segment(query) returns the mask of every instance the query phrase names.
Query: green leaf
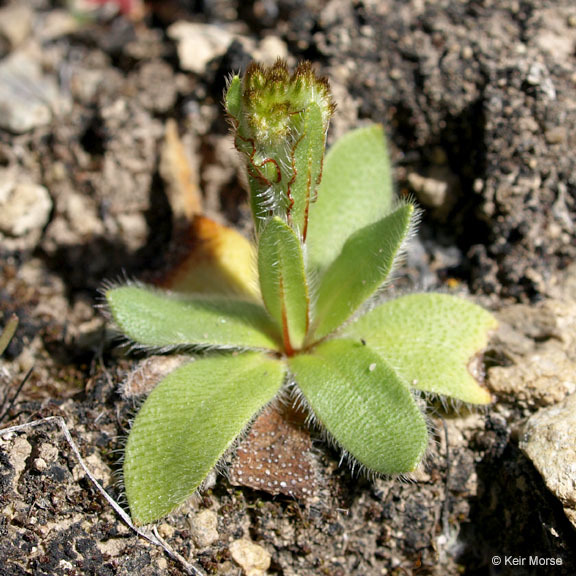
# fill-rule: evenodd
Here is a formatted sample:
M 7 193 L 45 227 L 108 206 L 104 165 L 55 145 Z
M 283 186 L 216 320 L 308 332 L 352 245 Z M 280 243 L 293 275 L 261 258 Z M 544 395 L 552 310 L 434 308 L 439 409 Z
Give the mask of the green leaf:
M 172 372 L 152 392 L 142 407 L 133 424 L 126 447 L 123 472 L 127 497 L 132 517 L 136 524 L 145 524 L 163 517 L 186 500 L 200 485 L 222 456 L 253 418 L 279 391 L 284 377 L 284 368 L 280 362 L 254 353 L 247 353 L 234 357 L 213 357 L 190 363 Z
M 364 341 L 391 365 L 395 367 L 400 375 L 416 389 L 448 396 L 474 404 L 485 404 L 491 401 L 489 392 L 480 386 L 471 371 L 471 367 L 481 351 L 486 347 L 489 331 L 496 329 L 496 320 L 491 314 L 473 303 L 451 295 L 430 293 L 408 295 L 379 305 L 344 330 L 345 336 Z
M 266 225 L 259 239 L 258 265 L 261 291 L 264 302 L 268 311 L 283 332 L 284 348 L 288 351 L 301 347 L 307 332 L 309 303 L 302 251 L 299 239 L 291 228 L 279 218 L 272 218 Z
M 123 333 L 138 344 L 155 347 L 189 346 L 225 348 L 257 348 L 274 349 L 278 348 L 277 332 L 262 306 L 251 302 L 220 297 L 196 296 L 185 297 L 172 293 L 164 292 L 147 287 L 125 286 L 111 289 L 106 292 L 106 297 L 114 319 Z
M 317 346 L 312 353 L 293 357 L 289 361 L 289 367 L 298 385 L 316 417 L 341 447 L 370 470 L 384 474 L 402 474 L 414 470 L 422 458 L 427 446 L 427 425 L 407 386 L 381 357 L 359 342 L 336 339 Z
M 339 139 L 326 155 L 317 201 L 311 205 L 307 237 L 308 253 L 308 263 L 312 269 L 322 271 L 338 256 L 346 239 L 356 231 L 383 218 L 392 208 L 394 197 L 394 190 L 390 164 L 383 127 L 377 124 L 350 132 Z
M 225 108 L 232 118 L 237 119 L 242 109 L 242 83 L 240 78 L 238 75 L 234 75 L 229 82 L 225 95 Z
M 305 111 L 301 129 L 302 135 L 297 144 L 294 154 L 294 176 L 289 188 L 291 198 L 293 205 L 290 213 L 291 219 L 291 225 L 300 235 L 304 242 L 306 238 L 310 205 L 316 194 L 316 189 L 321 179 L 325 140 L 325 127 L 322 112 L 319 105 L 311 103 Z
M 322 338 L 337 328 L 345 321 L 383 284 L 391 270 L 396 256 L 409 230 L 414 210 L 413 205 L 407 204 L 401 206 L 388 216 L 355 232 L 345 243 L 340 254 L 328 269 L 322 279 L 318 290 L 312 334 L 315 340 Z

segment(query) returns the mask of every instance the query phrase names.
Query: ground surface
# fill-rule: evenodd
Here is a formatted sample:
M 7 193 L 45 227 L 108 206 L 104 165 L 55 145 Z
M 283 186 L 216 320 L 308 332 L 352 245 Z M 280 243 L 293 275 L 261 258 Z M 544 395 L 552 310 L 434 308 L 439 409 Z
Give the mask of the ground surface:
M 570 1 L 333 1 L 174 2 L 152 3 L 153 12 L 133 23 L 122 17 L 81 22 L 55 2 L 32 0 L 0 4 L 0 310 L 20 316 L 20 328 L 0 364 L 2 427 L 56 414 L 64 417 L 89 467 L 113 496 L 122 498 L 116 479 L 121 449 L 136 402 L 122 397 L 117 387 L 139 360 L 116 350 L 107 337 L 105 319 L 94 307 L 103 280 L 141 276 L 161 266 L 175 225 L 167 192 L 171 182 L 160 162 L 167 121 L 175 120 L 208 215 L 249 234 L 248 210 L 220 103 L 226 77 L 253 58 L 308 58 L 331 80 L 338 105 L 329 140 L 364 122 L 384 122 L 390 139 L 399 191 L 413 194 L 427 211 L 399 282 L 404 287 L 456 287 L 497 312 L 502 324 L 486 356 L 487 381 L 497 402 L 484 414 L 430 412 L 435 431 L 428 462 L 413 482 L 359 479 L 338 464 L 338 455 L 314 439 L 313 458 L 319 484 L 315 497 L 300 501 L 236 486 L 220 476 L 203 496 L 160 524 L 159 533 L 183 556 L 211 574 L 329 575 L 432 574 L 576 574 L 575 462 L 564 449 L 555 465 L 543 466 L 531 443 L 547 410 L 556 409 L 548 438 L 573 417 L 576 365 L 576 224 L 576 10 Z M 177 575 L 183 566 L 132 533 L 91 486 L 57 428 L 48 426 L 0 440 L 0 574 Z M 492 556 L 527 558 L 527 553 L 563 562 L 556 567 L 493 565 Z M 218 25 L 217 41 L 208 43 L 209 27 L 196 28 L 190 54 L 174 22 Z M 261 558 L 240 568 L 238 551 L 250 541 Z M 29 369 L 33 372 L 12 406 L 9 400 Z M 267 554 L 272 558 L 266 573 L 256 570 Z

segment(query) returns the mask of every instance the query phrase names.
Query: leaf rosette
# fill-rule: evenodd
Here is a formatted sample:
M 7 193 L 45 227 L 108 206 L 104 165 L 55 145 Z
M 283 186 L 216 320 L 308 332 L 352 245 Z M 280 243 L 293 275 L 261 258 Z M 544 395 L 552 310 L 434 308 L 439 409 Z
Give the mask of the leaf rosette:
M 445 294 L 412 294 L 378 304 L 375 299 L 386 284 L 419 215 L 413 204 L 395 201 L 384 132 L 379 125 L 353 130 L 334 145 L 323 160 L 325 134 L 334 106 L 327 81 L 316 77 L 309 64 L 301 64 L 292 75 L 281 61 L 270 68 L 252 64 L 243 78 L 233 77 L 225 100 L 238 148 L 246 158 L 256 235 L 255 244 L 241 240 L 229 242 L 240 263 L 232 275 L 227 250 L 214 251 L 215 266 L 202 267 L 202 277 L 178 283 L 179 293 L 133 285 L 110 288 L 106 294 L 111 313 L 120 330 L 137 344 L 152 348 L 204 351 L 169 375 L 153 390 L 136 417 L 126 445 L 124 472 L 127 497 L 133 519 L 145 524 L 166 515 L 192 494 L 264 407 L 289 385 L 307 405 L 313 419 L 342 450 L 367 470 L 384 475 L 411 473 L 421 462 L 428 444 L 427 422 L 415 398 L 415 390 L 453 398 L 472 404 L 487 404 L 491 398 L 468 367 L 486 345 L 489 332 L 495 328 L 494 316 L 471 302 Z M 215 276 L 227 285 L 212 291 Z M 246 265 L 255 253 L 258 267 Z

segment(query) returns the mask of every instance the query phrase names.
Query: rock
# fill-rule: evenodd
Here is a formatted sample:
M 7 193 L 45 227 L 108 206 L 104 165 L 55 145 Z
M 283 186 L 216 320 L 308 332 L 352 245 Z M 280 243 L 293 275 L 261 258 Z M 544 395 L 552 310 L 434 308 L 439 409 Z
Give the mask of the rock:
M 415 193 L 420 203 L 426 207 L 431 208 L 441 208 L 444 212 L 450 209 L 454 203 L 459 186 L 458 179 L 447 167 L 441 166 L 435 166 L 430 169 L 427 174 L 423 175 L 413 172 L 408 175 L 408 182 L 410 186 Z
M 46 188 L 31 182 L 18 182 L 9 190 L 0 190 L 0 231 L 8 236 L 19 237 L 31 232 L 40 232 L 47 223 L 52 209 L 52 200 Z
M 50 443 L 46 442 L 41 444 L 38 450 L 38 457 L 45 461 L 45 462 L 50 463 L 54 462 L 58 458 L 59 452 L 57 447 Z
M 35 458 L 32 464 L 34 469 L 39 472 L 44 472 L 47 470 L 48 466 L 46 461 L 42 458 Z
M 218 529 L 218 514 L 212 510 L 206 509 L 208 510 L 203 510 L 190 520 L 191 534 L 194 541 L 199 548 L 206 548 L 218 540 L 219 536 Z
M 97 236 L 103 234 L 105 230 L 101 220 L 98 214 L 98 208 L 93 199 L 74 191 L 70 193 L 60 202 L 67 218 L 67 225 L 70 231 L 75 233 L 82 238 L 88 238 Z M 78 241 L 74 234 L 72 242 Z
M 110 484 L 112 479 L 111 472 L 107 465 L 103 461 L 101 457 L 98 454 L 94 453 L 84 458 L 84 462 L 91 473 L 101 484 L 106 486 Z M 77 482 L 86 477 L 86 472 L 80 464 L 77 464 L 72 471 L 72 477 Z
M 173 538 L 175 532 L 175 528 L 169 524 L 164 522 L 158 526 L 158 531 L 161 537 L 167 539 Z
M 145 216 L 140 213 L 126 213 L 117 215 L 117 221 L 119 230 L 123 237 L 127 239 L 126 246 L 131 250 L 135 251 L 142 247 L 146 243 L 147 237 L 149 231 Z
M 270 553 L 260 546 L 246 539 L 234 540 L 230 545 L 230 553 L 237 564 L 241 566 L 247 576 L 264 576 L 270 565 L 271 561 L 271 557 Z
M 514 399 L 520 404 L 526 406 L 549 406 L 576 392 L 576 363 L 570 361 L 562 350 L 552 348 L 541 353 L 534 353 L 524 358 L 522 362 L 511 367 L 496 367 L 490 370 L 490 388 L 499 395 Z
M 19 179 L 19 171 L 18 167 L 14 162 L 6 167 L 0 168 L 0 204 L 6 201 Z
M 277 36 L 270 35 L 263 38 L 254 53 L 254 59 L 266 65 L 271 65 L 279 58 L 288 59 L 288 48 L 285 42 Z
M 0 8 L 0 45 L 4 44 L 10 51 L 21 44 L 29 37 L 32 30 L 33 16 L 32 9 L 25 3 L 14 3 Z
M 530 65 L 524 79 L 528 85 L 538 89 L 539 92 L 550 100 L 556 100 L 556 90 L 547 68 L 542 63 L 536 62 Z
M 18 436 L 12 442 L 12 446 L 7 449 L 8 455 L 8 459 L 14 471 L 13 486 L 14 490 L 16 490 L 19 482 L 20 476 L 26 467 L 26 463 L 32 451 L 32 447 L 26 438 Z
M 179 21 L 168 28 L 168 36 L 176 42 L 180 66 L 184 70 L 199 74 L 203 74 L 209 61 L 224 55 L 234 39 L 234 35 L 226 29 L 218 26 Z
M 42 15 L 41 24 L 36 32 L 37 38 L 44 42 L 49 42 L 70 34 L 77 32 L 81 26 L 81 22 L 69 10 L 61 9 L 54 9 Z
M 576 16 L 576 12 L 573 3 L 571 7 L 552 6 L 549 8 L 542 8 L 535 11 L 533 18 L 539 21 L 541 26 L 533 39 L 533 43 L 544 53 L 560 65 L 569 65 L 568 63 L 573 56 L 576 43 L 576 28 L 570 24 Z
M 537 306 L 516 305 L 503 310 L 499 315 L 499 328 L 493 342 L 500 355 L 512 361 L 512 365 L 492 367 L 489 371 L 488 385 L 494 393 L 515 403 L 524 409 L 548 406 L 559 402 L 576 391 L 576 301 L 550 299 Z
M 209 62 L 224 55 L 234 40 L 240 42 L 242 48 L 252 55 L 254 59 L 271 66 L 277 58 L 288 58 L 288 48 L 285 42 L 276 36 L 272 35 L 264 37 L 258 44 L 251 38 L 233 32 L 220 26 L 179 21 L 168 28 L 168 36 L 177 43 L 177 49 L 181 69 L 199 74 L 204 74 Z
M 520 447 L 531 460 L 542 476 L 549 490 L 560 500 L 571 523 L 576 527 L 576 443 L 574 437 L 574 431 L 576 427 L 576 394 L 572 394 L 559 404 L 542 409 L 529 418 L 523 430 Z
M 25 133 L 37 127 L 49 124 L 53 117 L 53 113 L 62 105 L 56 81 L 53 77 L 43 75 L 38 61 L 24 53 L 16 52 L 0 62 L 0 127 L 16 134 Z
M 566 127 L 562 126 L 557 126 L 550 129 L 545 132 L 545 137 L 547 142 L 552 145 L 556 144 L 560 144 L 565 142 L 567 138 L 567 132 Z

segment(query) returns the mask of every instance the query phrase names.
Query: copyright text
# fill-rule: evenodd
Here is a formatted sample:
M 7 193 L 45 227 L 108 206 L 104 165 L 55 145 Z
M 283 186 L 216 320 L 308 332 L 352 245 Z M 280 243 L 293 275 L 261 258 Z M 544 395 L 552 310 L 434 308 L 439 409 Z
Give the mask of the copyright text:
M 499 556 L 497 555 L 492 557 L 492 564 L 495 566 L 561 566 L 563 563 L 562 558 L 556 557 L 528 556 Z

